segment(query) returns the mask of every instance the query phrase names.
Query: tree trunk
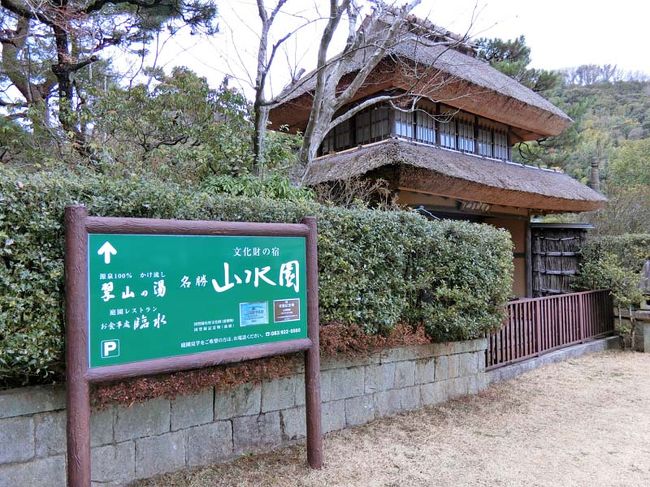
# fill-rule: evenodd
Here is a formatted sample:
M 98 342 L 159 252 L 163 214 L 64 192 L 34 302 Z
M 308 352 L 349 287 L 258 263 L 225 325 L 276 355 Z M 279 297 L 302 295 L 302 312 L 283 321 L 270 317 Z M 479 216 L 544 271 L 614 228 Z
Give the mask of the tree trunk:
M 265 167 L 265 145 L 266 131 L 268 122 L 269 112 L 268 108 L 263 106 L 254 106 L 254 128 L 253 139 L 254 167 L 254 171 L 257 176 L 264 179 Z

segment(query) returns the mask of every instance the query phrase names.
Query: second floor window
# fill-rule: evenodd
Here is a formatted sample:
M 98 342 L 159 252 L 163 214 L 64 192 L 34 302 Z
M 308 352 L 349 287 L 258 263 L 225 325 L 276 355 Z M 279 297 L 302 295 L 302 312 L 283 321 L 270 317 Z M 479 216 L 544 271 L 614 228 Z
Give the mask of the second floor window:
M 362 144 L 383 139 L 390 135 L 389 118 L 389 111 L 387 107 L 379 107 L 360 112 L 356 118 L 356 144 Z
M 450 116 L 439 122 L 440 138 L 440 145 L 447 148 L 456 149 L 456 125 L 455 121 Z
M 499 130 L 494 130 L 494 152 L 493 157 L 506 160 L 508 159 L 508 145 L 507 132 Z
M 474 146 L 475 142 L 474 139 L 474 124 L 472 120 L 468 118 L 462 117 L 458 117 L 458 149 L 463 151 L 470 152 L 474 152 L 475 147 Z
M 483 127 L 479 127 L 478 134 L 478 151 L 479 155 L 489 157 L 493 157 L 492 146 L 492 131 L 489 129 Z
M 414 138 L 413 137 L 413 114 L 410 112 L 404 112 L 400 110 L 395 110 L 395 133 L 398 137 L 402 137 L 410 139 Z
M 424 103 L 411 112 L 387 106 L 370 107 L 358 113 L 329 132 L 321 146 L 319 154 L 323 155 L 386 139 L 392 136 L 409 140 L 415 140 L 421 143 L 434 145 L 496 159 L 508 160 L 510 156 L 508 129 L 506 125 L 446 106 L 436 109 L 433 105 Z
M 435 118 L 433 114 L 427 111 L 421 109 L 416 112 L 416 141 L 423 142 L 429 144 L 436 144 Z
M 349 120 L 337 125 L 337 126 L 327 134 L 322 144 L 321 149 L 322 154 L 326 154 L 349 147 L 351 146 L 350 134 L 351 136 L 350 129 L 351 125 Z

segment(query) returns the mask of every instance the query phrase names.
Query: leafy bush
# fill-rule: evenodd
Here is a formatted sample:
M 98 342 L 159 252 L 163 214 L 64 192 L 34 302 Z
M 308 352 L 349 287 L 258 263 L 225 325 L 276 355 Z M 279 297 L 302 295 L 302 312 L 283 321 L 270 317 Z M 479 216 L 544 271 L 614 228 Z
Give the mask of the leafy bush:
M 399 323 L 414 324 L 424 323 L 428 334 L 436 340 L 458 340 L 478 337 L 500 324 L 502 309 L 511 287 L 512 247 L 507 232 L 487 226 L 451 221 L 431 222 L 412 212 L 384 212 L 362 209 L 347 210 L 303 200 L 292 202 L 226 196 L 205 191 L 194 191 L 179 185 L 138 179 L 116 180 L 97 175 L 81 176 L 60 172 L 20 175 L 7 169 L 0 169 L 0 341 L 0 385 L 57 381 L 64 367 L 63 358 L 63 211 L 68 203 L 85 203 L 92 215 L 109 216 L 275 222 L 296 222 L 306 215 L 316 215 L 319 221 L 320 310 L 322 323 L 359 324 L 368 334 L 387 333 Z
M 646 259 L 650 259 L 650 234 L 627 234 L 615 236 L 605 236 L 593 238 L 587 242 L 582 251 L 582 255 L 585 262 L 594 261 L 606 254 L 613 254 L 617 256 L 623 268 L 638 275 L 641 270 Z
M 314 193 L 310 188 L 294 186 L 288 178 L 277 174 L 273 174 L 263 179 L 252 175 L 245 175 L 237 177 L 226 175 L 207 178 L 201 185 L 202 189 L 209 192 L 223 193 L 232 196 L 257 197 L 266 197 L 271 199 L 275 199 L 291 201 L 307 201 L 314 200 Z
M 641 298 L 641 294 L 639 290 L 640 272 L 646 259 L 650 259 L 650 234 L 629 234 L 617 236 L 606 236 L 590 239 L 582 249 L 582 262 L 577 285 L 584 289 L 610 289 L 616 306 L 624 307 L 637 306 Z

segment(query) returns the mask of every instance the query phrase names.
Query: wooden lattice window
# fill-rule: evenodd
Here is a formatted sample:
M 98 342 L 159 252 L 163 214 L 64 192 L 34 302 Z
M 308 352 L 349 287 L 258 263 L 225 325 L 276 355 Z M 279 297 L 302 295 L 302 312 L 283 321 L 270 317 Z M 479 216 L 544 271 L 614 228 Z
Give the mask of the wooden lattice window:
M 419 109 L 416 113 L 416 139 L 417 141 L 429 144 L 435 144 L 436 140 L 435 117 L 429 110 Z

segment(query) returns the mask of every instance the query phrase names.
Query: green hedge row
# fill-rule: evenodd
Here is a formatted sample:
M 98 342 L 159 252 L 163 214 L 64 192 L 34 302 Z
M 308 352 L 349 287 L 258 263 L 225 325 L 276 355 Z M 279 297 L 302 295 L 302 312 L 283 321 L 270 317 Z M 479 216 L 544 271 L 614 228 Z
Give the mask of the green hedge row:
M 109 216 L 274 222 L 297 222 L 305 215 L 316 215 L 319 222 L 320 311 L 322 323 L 359 324 L 370 334 L 389 332 L 397 323 L 424 324 L 428 333 L 436 340 L 460 340 L 478 337 L 501 323 L 502 307 L 510 291 L 512 270 L 511 243 L 507 232 L 482 225 L 451 221 L 431 222 L 412 212 L 386 212 L 362 209 L 351 210 L 319 205 L 312 202 L 294 202 L 228 197 L 152 181 L 132 180 L 111 180 L 105 177 L 50 173 L 23 175 L 1 168 L 0 173 L 0 387 L 58 380 L 63 370 L 64 329 L 63 300 L 63 211 L 67 204 L 84 203 L 92 215 Z

